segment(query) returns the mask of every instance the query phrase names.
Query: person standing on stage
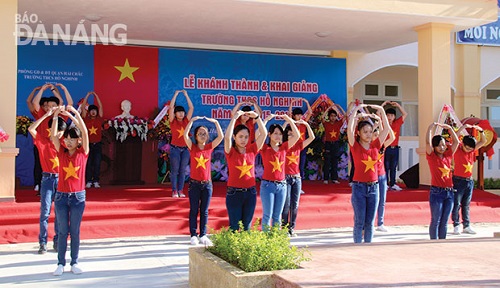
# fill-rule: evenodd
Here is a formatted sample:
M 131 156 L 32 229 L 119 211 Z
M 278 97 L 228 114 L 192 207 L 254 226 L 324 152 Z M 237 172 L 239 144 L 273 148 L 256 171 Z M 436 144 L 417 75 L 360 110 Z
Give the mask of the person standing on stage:
M 389 104 L 399 109 L 402 115 L 396 119 L 396 110 L 393 108 L 386 109 L 386 114 L 390 124 L 392 130 L 396 138 L 390 146 L 386 147 L 385 152 L 385 157 L 384 164 L 388 179 L 388 183 L 389 189 L 397 191 L 401 191 L 403 189 L 396 184 L 396 170 L 398 165 L 399 159 L 399 140 L 401 129 L 401 127 L 405 120 L 408 114 L 400 104 L 396 102 L 385 101 L 382 105 L 382 107 Z
M 256 113 L 259 118 L 262 114 L 262 110 L 255 100 L 251 99 L 246 100 L 248 101 L 241 102 L 236 105 L 233 109 L 231 113 L 231 117 L 234 117 L 235 113 L 241 108 L 241 111 L 246 112 L 252 111 L 251 105 Z M 250 144 L 254 142 L 256 137 L 255 132 L 255 128 L 256 118 L 251 119 L 249 115 L 244 114 L 236 120 L 235 126 L 241 125 L 245 125 L 249 129 L 250 135 L 250 140 L 248 143 Z
M 194 107 L 186 91 L 187 90 L 176 90 L 170 104 L 168 112 L 168 118 L 172 135 L 170 146 L 171 184 L 172 182 L 172 197 L 176 198 L 181 197 L 185 197 L 183 191 L 185 180 L 185 174 L 186 168 L 189 163 L 189 152 L 184 139 L 184 131 L 193 114 Z M 177 97 L 180 92 L 181 92 L 185 95 L 189 109 L 186 115 L 184 107 L 175 105 Z
M 338 164 L 341 154 L 341 146 L 342 144 L 340 140 L 341 128 L 345 124 L 344 114 L 340 107 L 334 104 L 324 112 L 328 115 L 328 119 L 321 118 L 325 131 L 324 138 L 324 157 L 323 176 L 324 184 L 328 184 L 331 178 L 333 184 L 339 184 L 338 175 Z
M 295 229 L 302 187 L 299 165 L 300 151 L 304 149 L 315 139 L 314 133 L 308 122 L 299 119 L 298 124 L 306 125 L 308 136 L 304 141 L 298 140 L 296 144 L 291 147 L 286 153 L 285 166 L 285 174 L 287 186 L 287 192 L 282 215 L 282 227 L 286 227 L 288 224 L 288 232 L 291 237 L 296 237 Z M 290 124 L 284 129 L 283 142 L 290 141 L 288 140 L 295 135 Z
M 354 212 L 354 222 L 353 235 L 354 243 L 362 243 L 363 239 L 365 243 L 371 243 L 373 235 L 375 215 L 378 205 L 379 190 L 378 181 L 378 173 L 376 168 L 379 152 L 390 130 L 390 126 L 382 106 L 361 104 L 360 108 L 370 107 L 376 110 L 380 117 L 375 114 L 353 113 L 349 119 L 347 131 L 348 139 L 355 167 L 352 185 L 352 195 L 351 200 Z M 370 118 L 382 122 L 379 138 L 373 140 L 373 123 L 369 120 L 363 120 Z
M 245 112 L 240 110 L 236 112 L 230 121 L 225 134 L 224 143 L 224 149 L 226 157 L 228 170 L 228 177 L 226 199 L 226 207 L 228 212 L 230 229 L 235 230 L 239 230 L 239 222 L 242 222 L 244 230 L 249 230 L 250 228 L 256 205 L 256 194 L 257 196 L 255 177 L 255 157 L 264 144 L 267 132 L 262 120 L 255 111 Z M 239 125 L 235 127 L 236 120 L 244 114 L 256 120 L 258 127 L 258 135 L 255 142 L 249 144 L 249 129 L 244 125 Z
M 55 197 L 55 207 L 58 224 L 58 266 L 52 275 L 59 276 L 63 274 L 66 261 L 67 239 L 69 234 L 71 240 L 70 250 L 71 260 L 70 264 L 72 273 L 77 274 L 81 274 L 82 270 L 78 265 L 78 259 L 80 244 L 80 228 L 84 210 L 86 197 L 85 186 L 85 174 L 89 148 L 88 132 L 84 122 L 77 110 L 71 106 L 61 106 L 54 111 L 53 121 L 51 131 L 51 139 L 57 152 L 59 163 L 59 175 L 62 179 L 58 183 L 57 191 Z M 69 117 L 75 125 L 68 127 L 64 132 L 63 137 L 64 147 L 61 146 L 57 131 L 57 122 L 59 114 Z
M 430 239 L 446 239 L 447 231 L 447 225 L 453 208 L 454 194 L 452 178 L 452 164 L 453 156 L 459 145 L 459 140 L 453 128 L 449 125 L 435 122 L 429 125 L 426 135 L 426 156 L 430 171 L 431 177 L 431 182 L 429 202 L 431 213 L 431 220 L 429 228 Z M 452 139 L 452 144 L 447 144 L 445 138 L 441 135 L 435 135 L 435 128 L 440 127 L 447 130 Z
M 312 109 L 307 99 L 303 98 L 296 98 L 291 101 L 289 108 L 288 114 L 294 121 L 298 121 L 302 119 L 308 122 L 313 113 Z M 299 164 L 301 177 L 305 181 L 305 173 L 306 159 L 307 155 L 306 152 L 306 148 L 301 151 Z M 307 135 L 305 135 L 307 128 L 302 124 L 297 125 L 300 133 L 299 136 L 300 136 L 299 140 L 303 142 Z M 293 104 L 302 101 L 306 103 L 307 109 L 306 113 L 304 113 L 301 107 L 292 108 L 295 105 Z
M 54 119 L 55 119 L 58 133 L 56 137 L 61 138 L 66 128 L 66 123 L 63 119 L 58 117 L 50 118 L 53 113 L 53 109 L 51 109 L 42 116 L 32 123 L 28 129 L 34 140 L 35 145 L 39 149 L 42 171 L 42 177 L 39 191 L 40 193 L 40 217 L 39 222 L 40 226 L 39 235 L 39 247 L 38 254 L 44 254 L 47 252 L 48 228 L 48 222 L 51 210 L 51 206 L 57 190 L 59 170 L 59 160 L 57 156 L 57 152 L 50 138 L 50 134 L 45 133 L 45 131 L 41 131 L 38 133 L 37 129 L 41 123 L 45 123 L 48 118 L 48 127 L 51 127 Z M 53 248 L 57 253 L 58 231 L 57 216 L 54 222 L 54 228 L 55 234 L 53 238 Z
M 212 118 L 194 116 L 188 124 L 184 132 L 183 136 L 190 153 L 190 178 L 188 193 L 190 205 L 189 220 L 189 228 L 191 237 L 190 242 L 193 246 L 201 243 L 207 246 L 211 246 L 212 242 L 207 236 L 208 209 L 212 195 L 213 189 L 211 178 L 211 160 L 213 150 L 222 142 L 224 135 L 218 121 Z M 194 143 L 190 140 L 189 133 L 194 122 L 200 119 L 205 119 L 215 125 L 217 132 L 217 137 L 211 143 L 206 143 L 210 140 L 209 129 L 205 126 L 199 126 L 194 129 Z M 200 215 L 200 234 L 197 233 L 197 218 L 198 212 Z
M 82 106 L 82 111 L 81 115 L 84 120 L 89 132 L 89 145 L 90 149 L 86 172 L 86 188 L 91 188 L 93 184 L 95 188 L 100 188 L 100 171 L 102 155 L 102 130 L 104 121 L 103 116 L 103 106 L 98 95 L 94 92 L 89 92 L 84 99 Z M 94 95 L 94 104 L 88 106 L 88 113 L 86 108 L 88 101 L 89 95 Z
M 452 211 L 452 218 L 454 229 L 454 234 L 459 236 L 460 217 L 459 212 L 461 208 L 463 228 L 463 233 L 470 234 L 477 234 L 470 226 L 470 202 L 471 202 L 474 185 L 474 181 L 472 175 L 472 170 L 476 157 L 477 151 L 486 144 L 487 139 L 482 128 L 476 125 L 465 124 L 456 132 L 460 136 L 461 131 L 466 128 L 472 128 L 479 132 L 480 140 L 478 143 L 474 137 L 469 135 L 463 137 L 462 141 L 454 155 L 453 187 L 456 191 L 454 194 L 454 205 Z

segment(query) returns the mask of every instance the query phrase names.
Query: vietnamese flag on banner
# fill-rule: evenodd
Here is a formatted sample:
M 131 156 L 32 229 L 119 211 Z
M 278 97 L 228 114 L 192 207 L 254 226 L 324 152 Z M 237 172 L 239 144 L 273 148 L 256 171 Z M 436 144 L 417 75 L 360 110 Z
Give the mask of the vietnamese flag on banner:
M 94 89 L 102 101 L 104 112 L 104 117 L 109 119 L 121 114 L 121 102 L 128 99 L 132 104 L 132 108 L 130 112 L 133 116 L 148 118 L 154 118 L 153 112 L 158 106 L 158 48 L 153 48 L 104 45 L 96 45 L 94 49 Z M 92 99 L 88 102 L 92 103 Z

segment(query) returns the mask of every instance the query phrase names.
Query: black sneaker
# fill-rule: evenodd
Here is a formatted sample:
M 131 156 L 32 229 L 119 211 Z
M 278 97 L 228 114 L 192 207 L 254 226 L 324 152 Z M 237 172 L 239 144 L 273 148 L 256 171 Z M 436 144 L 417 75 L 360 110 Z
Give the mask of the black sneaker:
M 43 244 L 40 244 L 38 252 L 38 254 L 45 254 L 47 252 L 47 248 L 46 244 L 42 243 Z
M 58 252 L 57 242 L 54 242 L 53 244 L 53 248 L 55 252 Z

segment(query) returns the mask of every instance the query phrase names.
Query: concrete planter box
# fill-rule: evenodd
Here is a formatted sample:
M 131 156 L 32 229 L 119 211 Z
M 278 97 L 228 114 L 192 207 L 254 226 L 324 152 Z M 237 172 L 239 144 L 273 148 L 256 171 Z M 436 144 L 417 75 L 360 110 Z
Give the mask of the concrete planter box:
M 204 247 L 189 248 L 189 284 L 191 288 L 201 287 L 205 288 L 210 287 L 214 287 L 218 288 L 223 287 L 241 288 L 270 287 L 274 287 L 273 272 L 254 272 L 248 273 L 230 264 L 206 250 Z

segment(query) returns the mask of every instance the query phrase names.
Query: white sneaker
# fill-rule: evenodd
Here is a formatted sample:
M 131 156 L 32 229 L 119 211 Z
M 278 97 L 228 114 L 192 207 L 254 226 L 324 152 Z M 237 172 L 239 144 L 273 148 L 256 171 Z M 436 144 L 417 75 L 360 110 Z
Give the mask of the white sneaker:
M 34 187 L 34 191 L 39 191 L 39 185 L 38 184 Z
M 454 226 L 453 234 L 456 235 L 460 235 L 461 234 L 459 230 L 459 226 Z
M 392 187 L 391 185 L 391 189 L 397 191 L 402 191 L 403 189 L 396 184 L 395 183 Z
M 213 244 L 211 240 L 205 235 L 200 238 L 200 242 L 206 246 L 213 246 Z
M 301 189 L 300 194 L 304 194 L 306 193 L 302 190 Z
M 337 180 L 332 180 L 332 183 L 335 184 L 339 184 L 341 183 Z
M 353 186 L 353 183 L 351 182 L 350 181 L 348 185 L 351 187 Z
M 196 236 L 192 236 L 190 240 L 190 244 L 193 245 L 198 245 L 199 243 L 198 237 Z
M 324 180 L 323 182 L 324 184 L 328 184 L 328 180 Z
M 90 182 L 89 181 L 86 185 L 86 188 L 91 188 L 92 187 L 92 183 Z
M 71 272 L 74 274 L 81 274 L 83 273 L 82 269 L 77 265 L 79 264 L 73 264 L 71 267 Z
M 61 276 L 63 274 L 64 270 L 64 266 L 60 264 L 61 265 L 58 265 L 56 269 L 53 273 L 54 276 Z
M 178 193 L 174 191 L 173 193 L 172 191 L 172 197 L 174 198 L 178 198 L 179 196 L 179 194 Z
M 469 227 L 467 227 L 463 229 L 463 233 L 470 234 L 476 234 L 476 232 Z
M 178 197 L 183 198 L 187 197 L 186 196 L 183 192 L 179 192 L 178 195 Z
M 101 188 L 100 184 L 98 183 L 100 182 L 95 182 L 93 183 L 95 188 Z
M 384 225 L 381 225 L 377 227 L 376 230 L 376 231 L 383 232 L 388 232 L 388 231 L 385 227 Z

